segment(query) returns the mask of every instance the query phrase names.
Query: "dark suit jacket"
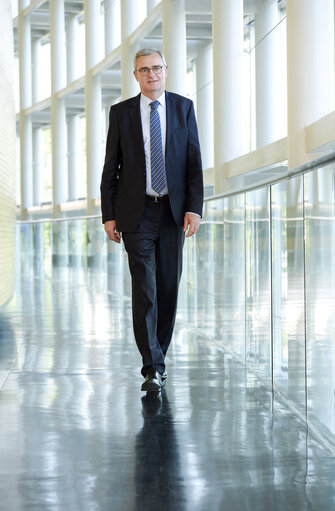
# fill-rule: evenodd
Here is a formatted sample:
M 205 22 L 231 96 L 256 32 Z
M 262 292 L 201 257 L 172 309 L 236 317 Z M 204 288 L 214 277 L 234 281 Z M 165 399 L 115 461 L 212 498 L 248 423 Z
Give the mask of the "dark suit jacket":
M 105 161 L 102 175 L 101 192 L 102 221 L 116 220 L 117 230 L 123 232 L 130 232 L 136 229 L 144 210 L 146 190 L 146 173 L 145 158 L 140 109 L 140 93 L 139 95 L 112 106 L 110 112 Z M 170 204 L 173 216 L 177 225 L 183 225 L 185 211 L 202 215 L 203 193 L 203 183 L 201 159 L 197 128 L 193 104 L 188 98 L 166 91 L 166 113 L 167 117 L 166 136 L 166 151 L 165 160 L 167 181 Z

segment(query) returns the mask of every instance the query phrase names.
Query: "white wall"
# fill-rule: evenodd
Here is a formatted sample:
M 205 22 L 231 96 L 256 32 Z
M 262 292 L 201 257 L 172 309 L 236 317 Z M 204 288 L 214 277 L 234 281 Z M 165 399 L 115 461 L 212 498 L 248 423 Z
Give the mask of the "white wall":
M 10 299 L 13 291 L 14 283 L 15 237 L 15 219 L 16 215 L 15 192 L 15 145 L 16 141 L 15 128 L 15 114 L 13 84 L 13 69 L 14 65 L 13 50 L 13 32 L 11 6 L 11 0 L 1 0 L 0 5 L 0 306 Z

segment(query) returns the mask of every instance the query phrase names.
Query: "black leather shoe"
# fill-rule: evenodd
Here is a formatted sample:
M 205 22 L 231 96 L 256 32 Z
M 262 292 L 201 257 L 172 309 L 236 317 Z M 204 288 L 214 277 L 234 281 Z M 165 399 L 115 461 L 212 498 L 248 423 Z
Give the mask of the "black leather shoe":
M 158 371 L 156 371 L 147 374 L 145 380 L 142 385 L 141 389 L 142 391 L 153 392 L 158 392 L 161 390 L 162 384 L 162 377 Z
M 167 378 L 167 373 L 165 370 L 164 372 L 161 376 L 162 383 L 160 384 L 163 386 L 165 386 Z

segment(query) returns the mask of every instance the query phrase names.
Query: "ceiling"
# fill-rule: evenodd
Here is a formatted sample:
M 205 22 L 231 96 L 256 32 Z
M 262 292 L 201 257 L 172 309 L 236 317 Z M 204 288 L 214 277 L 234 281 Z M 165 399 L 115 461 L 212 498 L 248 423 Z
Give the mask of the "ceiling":
M 192 61 L 197 55 L 201 47 L 208 45 L 212 39 L 212 0 L 185 0 L 187 55 L 188 61 Z M 31 31 L 32 41 L 40 39 L 43 44 L 49 42 L 50 34 L 50 0 L 40 2 L 34 11 L 30 13 Z M 121 79 L 120 62 L 101 74 L 102 96 L 104 102 L 110 103 L 121 94 Z M 81 88 L 66 97 L 67 113 L 79 113 L 85 109 L 85 99 L 84 90 Z M 83 22 L 84 0 L 64 0 L 65 17 L 78 16 L 79 22 Z M 162 38 L 162 24 L 160 19 L 143 38 L 141 45 L 158 45 Z M 244 10 L 246 28 L 253 20 L 259 0 L 244 0 L 243 6 Z M 50 114 L 49 110 L 34 114 L 36 122 L 50 122 Z M 14 47 L 17 55 L 18 49 L 17 24 L 17 17 L 14 21 Z M 281 7 L 285 6 L 286 0 L 277 0 Z M 102 9 L 104 1 L 100 0 L 102 5 Z

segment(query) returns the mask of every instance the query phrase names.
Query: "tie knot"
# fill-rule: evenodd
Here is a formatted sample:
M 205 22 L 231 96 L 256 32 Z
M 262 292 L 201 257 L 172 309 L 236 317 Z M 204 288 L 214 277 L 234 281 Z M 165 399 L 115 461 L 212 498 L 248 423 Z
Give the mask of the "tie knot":
M 150 105 L 152 110 L 156 110 L 157 109 L 159 105 L 159 101 L 157 100 L 156 100 L 150 103 Z

